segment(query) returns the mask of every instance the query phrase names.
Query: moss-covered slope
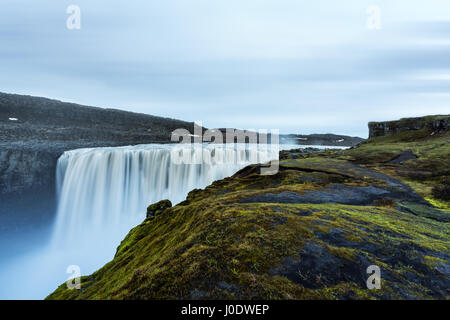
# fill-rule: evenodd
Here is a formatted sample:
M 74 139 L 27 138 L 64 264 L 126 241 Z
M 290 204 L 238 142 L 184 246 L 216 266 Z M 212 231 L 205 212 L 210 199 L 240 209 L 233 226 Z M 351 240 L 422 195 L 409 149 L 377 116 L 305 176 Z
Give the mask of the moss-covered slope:
M 439 196 L 435 198 L 433 191 L 449 175 L 450 137 L 448 131 L 432 135 L 424 129 L 419 132 L 372 139 L 356 148 L 345 151 L 330 151 L 314 154 L 297 151 L 283 152 L 278 174 L 271 176 L 261 176 L 257 165 L 245 168 L 232 177 L 216 182 L 204 190 L 193 190 L 182 204 L 149 215 L 145 221 L 130 232 L 120 245 L 114 259 L 92 275 L 82 277 L 82 290 L 68 290 L 64 284 L 47 298 L 52 299 L 244 299 L 379 299 L 450 298 L 450 241 L 448 201 Z M 381 290 L 368 290 L 366 268 L 374 264 L 381 268 Z

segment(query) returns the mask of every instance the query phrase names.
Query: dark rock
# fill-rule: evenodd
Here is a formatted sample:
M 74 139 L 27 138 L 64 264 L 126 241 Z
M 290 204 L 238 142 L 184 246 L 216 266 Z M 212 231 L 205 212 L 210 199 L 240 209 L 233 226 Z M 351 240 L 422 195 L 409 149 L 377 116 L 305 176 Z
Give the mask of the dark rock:
M 331 168 L 323 168 L 316 164 L 314 167 L 308 167 L 308 164 L 300 161 L 293 165 L 289 165 L 289 161 L 281 163 L 281 170 L 299 170 L 306 173 L 323 172 L 329 175 L 340 175 L 356 179 L 367 180 L 368 178 L 376 180 L 382 183 L 374 183 L 370 186 L 349 186 L 344 184 L 334 183 L 329 184 L 318 190 L 311 190 L 303 193 L 299 193 L 291 191 L 285 191 L 278 193 L 273 193 L 269 192 L 260 194 L 241 200 L 240 203 L 309 203 L 314 204 L 329 203 L 355 205 L 376 205 L 381 203 L 394 204 L 397 202 L 409 202 L 428 207 L 432 207 L 428 203 L 408 186 L 400 181 L 385 174 L 364 168 L 356 164 L 348 162 L 334 162 Z M 301 178 L 306 181 L 306 174 Z M 240 173 L 245 173 L 243 169 Z
M 442 274 L 448 277 L 450 277 L 450 264 L 448 263 L 443 263 L 435 267 L 436 270 Z
M 239 286 L 234 284 L 230 284 L 225 281 L 219 281 L 217 284 L 217 285 L 220 289 L 225 290 L 230 292 L 234 292 L 238 291 L 240 287 Z
M 165 210 L 172 207 L 172 204 L 170 200 L 163 200 L 156 203 L 149 206 L 148 205 L 146 217 L 148 218 L 152 218 L 162 214 Z
M 287 223 L 287 218 L 285 217 L 273 217 L 272 220 L 273 218 L 272 226 L 274 226 L 283 225 Z
M 446 177 L 444 177 L 444 178 L 440 183 L 433 187 L 432 193 L 434 197 L 447 201 L 450 201 L 450 177 L 448 176 Z
M 388 162 L 391 164 L 401 164 L 406 161 L 410 160 L 414 160 L 418 158 L 417 157 L 411 150 L 406 151 L 402 152 L 393 159 Z
M 305 245 L 299 254 L 298 258 L 291 257 L 285 258 L 283 263 L 270 271 L 271 275 L 278 275 L 283 276 L 295 283 L 307 288 L 314 289 L 318 289 L 335 285 L 341 282 L 350 282 L 355 283 L 362 288 L 366 286 L 366 268 L 372 264 L 363 255 L 357 255 L 355 261 L 336 256 L 331 254 L 324 245 L 311 242 Z
M 297 210 L 296 210 L 295 214 L 299 216 L 309 216 L 316 212 L 320 211 L 316 209 L 299 209 Z
M 197 289 L 192 289 L 194 290 L 190 290 L 190 299 L 194 300 L 198 300 L 207 298 L 211 295 L 209 293 L 203 290 Z
M 308 147 L 308 148 L 285 150 L 280 151 L 280 155 L 279 158 L 280 160 L 293 159 L 299 159 L 305 157 L 303 156 L 308 156 L 315 153 L 323 152 L 323 149 L 312 148 Z
M 395 121 L 379 122 L 370 122 L 368 126 L 369 126 L 369 138 L 371 138 L 396 134 L 408 131 L 414 131 L 422 129 L 427 128 L 431 130 L 433 134 L 435 133 L 447 131 L 450 129 L 450 115 L 444 116 L 431 116 L 415 118 L 406 118 Z
M 333 184 L 319 191 L 309 191 L 302 194 L 290 191 L 285 191 L 277 194 L 271 193 L 267 193 L 251 197 L 240 201 L 242 203 L 310 203 L 314 204 L 329 203 L 356 205 L 371 205 L 374 201 L 390 194 L 390 192 L 381 188 L 371 186 L 363 187 L 353 187 L 342 185 L 335 185 Z
M 327 233 L 315 231 L 317 232 L 314 232 L 315 236 L 321 240 L 327 242 L 332 245 L 338 247 L 354 247 L 360 244 L 356 243 L 355 243 L 348 240 L 344 238 L 344 233 L 341 229 L 333 228 Z

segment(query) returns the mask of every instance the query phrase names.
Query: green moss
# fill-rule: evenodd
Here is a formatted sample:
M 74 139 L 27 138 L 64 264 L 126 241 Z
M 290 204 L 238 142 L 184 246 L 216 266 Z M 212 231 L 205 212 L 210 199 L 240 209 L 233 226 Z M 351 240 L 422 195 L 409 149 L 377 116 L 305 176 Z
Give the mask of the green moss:
M 133 250 L 121 250 L 112 262 L 82 281 L 84 291 L 68 290 L 63 285 L 48 298 L 91 299 L 154 298 L 158 299 L 175 298 L 190 298 L 194 288 L 210 294 L 207 298 L 266 298 L 289 299 L 320 298 L 332 299 L 349 295 L 355 298 L 375 297 L 372 292 L 364 289 L 364 283 L 342 283 L 334 288 L 312 289 L 304 287 L 283 277 L 270 275 L 272 269 L 283 263 L 285 257 L 297 257 L 306 243 L 323 243 L 333 256 L 356 262 L 355 256 L 363 252 L 374 261 L 382 261 L 385 254 L 390 255 L 389 251 L 381 254 L 385 247 L 416 246 L 427 252 L 450 252 L 448 229 L 437 222 L 400 212 L 393 208 L 363 207 L 325 204 L 321 205 L 275 204 L 253 204 L 222 206 L 220 212 L 214 204 L 199 212 L 194 205 L 172 208 L 173 212 L 134 228 L 127 237 Z M 337 246 L 327 236 L 332 229 L 342 230 L 341 238 L 346 240 L 347 245 Z M 222 281 L 235 284 L 239 289 L 225 294 L 217 284 Z M 295 212 L 313 212 L 308 216 L 297 216 Z M 398 258 L 398 265 L 407 265 L 409 261 Z M 361 249 L 367 242 L 374 247 L 369 250 Z M 396 273 L 397 266 L 389 265 L 389 269 Z M 428 296 L 417 290 L 416 295 L 422 297 Z M 142 233 L 146 235 L 139 240 L 130 240 L 139 238 Z M 317 234 L 324 234 L 323 239 Z
M 131 231 L 121 243 L 113 260 L 92 275 L 82 278 L 82 290 L 68 290 L 64 283 L 48 299 L 176 299 L 191 298 L 214 299 L 371 299 L 448 298 L 448 278 L 439 271 L 450 262 L 450 236 L 447 211 L 432 207 L 424 202 L 382 201 L 369 205 L 274 203 L 244 203 L 246 199 L 267 193 L 276 194 L 288 191 L 301 195 L 311 191 L 319 191 L 328 186 L 339 184 L 356 187 L 372 186 L 393 190 L 382 173 L 400 180 L 426 196 L 439 180 L 434 177 L 435 172 L 448 172 L 449 146 L 449 133 L 430 136 L 427 131 L 420 131 L 373 139 L 345 152 L 330 151 L 296 159 L 280 160 L 280 171 L 274 176 L 259 176 L 258 166 L 250 166 L 231 177 L 215 182 L 204 190 L 193 190 L 185 201 L 174 207 L 164 206 L 164 214 L 155 214 Z M 384 275 L 382 290 L 367 290 L 365 269 L 372 264 L 380 266 Z M 401 164 L 389 163 L 397 154 L 411 149 L 418 158 Z M 445 209 L 445 205 L 430 197 L 426 197 L 433 206 Z M 149 207 L 151 212 L 159 211 L 160 203 Z
M 435 199 L 431 197 L 425 197 L 426 200 L 431 204 L 437 208 L 444 209 L 442 210 L 450 211 L 450 202 L 441 200 L 439 199 Z
M 172 207 L 172 204 L 170 200 L 162 200 L 147 207 L 147 218 L 152 218 L 157 216 L 161 214 L 167 209 Z

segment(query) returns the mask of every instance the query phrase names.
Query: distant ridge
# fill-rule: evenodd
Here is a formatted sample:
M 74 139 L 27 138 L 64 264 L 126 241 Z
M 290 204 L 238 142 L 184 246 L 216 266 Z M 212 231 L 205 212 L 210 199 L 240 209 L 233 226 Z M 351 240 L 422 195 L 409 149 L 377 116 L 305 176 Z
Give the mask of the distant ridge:
M 0 232 L 4 233 L 10 230 L 27 230 L 41 224 L 48 225 L 52 219 L 56 206 L 55 185 L 55 176 L 57 160 L 64 151 L 88 147 L 101 147 L 170 142 L 172 130 L 184 128 L 192 132 L 194 123 L 113 109 L 105 109 L 31 96 L 0 93 Z
M 171 132 L 176 129 L 181 128 L 193 130 L 193 123 L 183 121 L 114 109 L 107 109 L 64 102 L 38 97 L 0 93 L 0 129 L 2 133 L 0 141 L 35 140 L 91 142 L 97 143 L 116 144 L 165 143 L 170 142 Z

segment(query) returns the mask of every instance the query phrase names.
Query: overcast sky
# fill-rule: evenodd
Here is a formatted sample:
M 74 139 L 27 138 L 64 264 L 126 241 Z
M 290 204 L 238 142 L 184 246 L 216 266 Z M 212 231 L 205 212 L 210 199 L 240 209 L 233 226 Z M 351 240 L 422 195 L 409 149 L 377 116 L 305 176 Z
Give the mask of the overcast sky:
M 446 0 L 340 0 L 160 0 L 156 1 L 56 0 L 1 0 L 0 15 L 0 91 L 41 96 L 101 107 L 111 107 L 192 121 L 199 120 L 207 127 L 226 127 L 279 129 L 284 133 L 337 133 L 367 137 L 367 121 L 386 120 L 409 116 L 450 113 L 450 2 Z M 70 30 L 66 28 L 67 8 L 72 3 L 81 8 L 81 30 Z M 367 8 L 376 4 L 381 10 L 381 30 L 369 30 Z

